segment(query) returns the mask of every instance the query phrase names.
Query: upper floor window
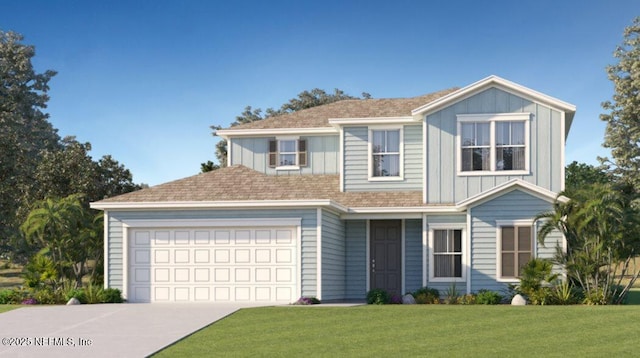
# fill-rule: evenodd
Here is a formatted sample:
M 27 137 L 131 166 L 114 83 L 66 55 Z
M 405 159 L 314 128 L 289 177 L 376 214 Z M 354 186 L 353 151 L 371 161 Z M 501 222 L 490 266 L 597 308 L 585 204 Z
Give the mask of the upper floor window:
M 371 129 L 370 133 L 370 179 L 375 178 L 398 178 L 402 177 L 401 150 L 402 135 L 400 129 Z
M 473 174 L 479 172 L 490 172 L 510 174 L 514 172 L 525 173 L 529 171 L 529 153 L 528 134 L 530 113 L 515 113 L 513 114 L 464 115 L 458 115 L 458 139 L 459 143 L 458 158 L 458 172 L 462 174 Z
M 287 169 L 295 169 L 307 165 L 307 159 L 306 140 L 303 140 L 295 138 L 282 138 L 282 139 L 269 140 L 269 167 L 280 169 L 278 168 Z

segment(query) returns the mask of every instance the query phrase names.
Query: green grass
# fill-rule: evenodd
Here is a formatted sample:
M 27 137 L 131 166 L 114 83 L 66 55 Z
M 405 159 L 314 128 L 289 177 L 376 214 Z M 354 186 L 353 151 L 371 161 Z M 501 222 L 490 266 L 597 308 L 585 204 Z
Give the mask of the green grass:
M 22 307 L 21 305 L 0 305 L 0 313 L 1 313 L 15 309 Z
M 632 355 L 637 349 L 637 338 L 640 333 L 640 306 L 537 306 L 515 307 L 508 306 L 398 305 L 382 306 L 334 307 L 273 307 L 244 309 L 190 336 L 157 354 L 157 357 L 219 356 L 372 356 L 491 356 L 495 357 L 542 356 L 611 356 Z

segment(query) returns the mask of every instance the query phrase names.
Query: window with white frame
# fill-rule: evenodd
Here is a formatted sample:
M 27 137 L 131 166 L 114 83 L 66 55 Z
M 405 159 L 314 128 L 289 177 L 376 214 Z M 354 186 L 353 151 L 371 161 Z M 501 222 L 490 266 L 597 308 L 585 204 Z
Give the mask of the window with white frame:
M 287 138 L 281 139 L 273 139 L 269 141 L 269 167 L 277 168 L 296 168 L 308 165 L 307 164 L 306 140 Z
M 429 233 L 430 267 L 430 280 L 437 281 L 454 281 L 461 280 L 465 277 L 463 261 L 464 247 L 464 230 L 460 228 L 435 227 L 430 229 Z
M 505 114 L 458 115 L 458 138 L 459 144 L 458 157 L 459 161 L 458 170 L 460 174 L 471 174 L 480 172 L 511 173 L 516 172 L 520 173 L 527 172 L 529 167 L 528 158 L 529 154 L 528 135 L 530 113 L 525 113 Z
M 500 257 L 499 264 L 499 277 L 503 279 L 516 279 L 520 276 L 522 267 L 533 257 L 533 231 L 531 225 L 504 225 L 499 227 L 499 253 Z
M 370 131 L 370 141 L 371 155 L 370 159 L 371 169 L 370 177 L 376 178 L 391 177 L 401 177 L 401 129 L 374 129 Z

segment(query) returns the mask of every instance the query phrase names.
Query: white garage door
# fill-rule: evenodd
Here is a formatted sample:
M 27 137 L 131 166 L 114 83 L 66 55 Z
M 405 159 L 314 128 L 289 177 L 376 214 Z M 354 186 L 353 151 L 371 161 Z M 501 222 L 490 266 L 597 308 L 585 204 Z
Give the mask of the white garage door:
M 128 258 L 129 264 L 127 297 L 130 302 L 248 302 L 253 301 L 276 302 L 293 302 L 297 297 L 297 249 L 296 230 L 292 228 L 211 228 L 147 229 L 131 228 L 128 237 Z

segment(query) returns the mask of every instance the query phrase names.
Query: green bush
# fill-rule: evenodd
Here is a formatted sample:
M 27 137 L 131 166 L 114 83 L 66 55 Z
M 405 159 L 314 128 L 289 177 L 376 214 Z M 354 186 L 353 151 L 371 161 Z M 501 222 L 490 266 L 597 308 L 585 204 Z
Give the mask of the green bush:
M 108 288 L 103 290 L 103 302 L 106 303 L 122 303 L 123 301 L 122 297 L 121 292 L 119 289 L 113 288 Z M 316 300 L 318 299 L 313 298 Z
M 84 292 L 86 300 L 86 303 L 91 304 L 103 303 L 104 301 L 104 290 L 102 286 L 90 284 L 88 286 L 84 287 Z
M 416 303 L 421 304 L 435 304 L 440 303 L 440 294 L 438 290 L 434 288 L 430 288 L 425 286 L 417 290 L 413 293 Z
M 48 287 L 43 287 L 45 288 L 33 289 L 30 295 L 30 297 L 36 300 L 38 304 L 59 304 L 64 303 L 64 298 L 61 294 L 59 290 L 56 291 Z
M 477 303 L 477 296 L 474 294 L 466 294 L 461 296 L 460 296 L 458 300 L 460 304 L 467 305 L 472 305 Z
M 580 292 L 567 280 L 560 282 L 553 286 L 551 294 L 554 304 L 564 305 L 577 304 L 581 300 L 580 296 Z
M 47 287 L 54 288 L 58 278 L 58 272 L 52 259 L 44 253 L 40 252 L 31 258 L 23 270 L 23 275 L 25 286 L 37 289 L 43 287 Z
M 367 303 L 370 304 L 389 304 L 391 300 L 391 297 L 388 292 L 382 289 L 371 289 L 367 294 Z
M 74 298 L 78 299 L 79 302 L 84 304 L 87 303 L 86 295 L 84 290 L 82 289 L 72 289 L 67 291 L 64 295 L 67 302 L 71 299 Z
M 24 297 L 23 296 L 21 292 L 17 289 L 2 289 L 4 290 L 0 290 L 0 304 L 17 304 L 21 303 Z
M 480 289 L 476 294 L 476 304 L 493 305 L 500 304 L 502 300 L 503 297 L 497 292 L 492 291 L 484 289 Z

